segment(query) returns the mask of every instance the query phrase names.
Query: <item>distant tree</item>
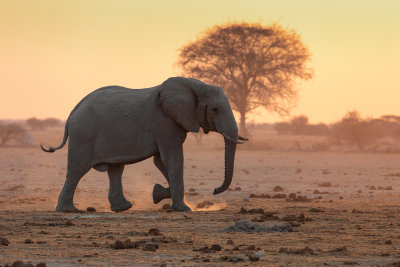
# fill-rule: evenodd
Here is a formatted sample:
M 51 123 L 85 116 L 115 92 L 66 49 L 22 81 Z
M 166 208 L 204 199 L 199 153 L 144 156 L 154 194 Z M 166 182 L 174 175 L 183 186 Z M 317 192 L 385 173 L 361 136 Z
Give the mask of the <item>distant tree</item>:
M 238 23 L 212 27 L 205 32 L 196 40 L 187 44 L 180 49 L 177 64 L 182 70 L 182 75 L 196 78 L 208 83 L 222 87 L 230 100 L 233 109 L 240 113 L 240 131 L 245 134 L 246 130 L 246 114 L 258 107 L 262 107 L 280 114 L 288 114 L 297 99 L 297 92 L 295 88 L 295 82 L 298 78 L 307 80 L 313 77 L 312 70 L 305 65 L 311 58 L 308 48 L 302 42 L 299 35 L 293 30 L 287 30 L 276 24 L 265 26 L 260 24 Z
M 26 120 L 27 125 L 32 129 L 30 130 L 44 130 L 48 127 L 55 127 L 60 126 L 63 124 L 61 120 L 54 118 L 49 118 L 41 120 L 33 117 Z
M 328 135 L 330 132 L 330 128 L 326 125 L 322 123 L 316 124 L 309 124 L 308 116 L 302 115 L 294 117 L 288 122 L 279 122 L 274 124 L 274 129 L 280 134 L 304 135 L 316 135 L 314 136 Z
M 44 128 L 44 126 L 41 120 L 38 119 L 33 117 L 34 118 L 30 118 L 26 120 L 27 125 L 29 126 L 31 130 L 43 130 Z
M 0 130 L 1 146 L 4 146 L 10 143 L 10 141 L 14 140 L 18 142 L 20 140 L 24 138 L 24 134 L 26 133 L 25 129 L 20 125 L 15 123 L 7 124 L 3 122 L 0 122 Z
M 351 144 L 356 145 L 360 151 L 364 151 L 366 145 L 370 144 L 375 138 L 375 136 L 368 119 L 363 119 L 358 111 L 350 111 L 343 117 L 341 121 L 340 121 L 334 125 L 334 134 L 338 141 L 344 140 Z

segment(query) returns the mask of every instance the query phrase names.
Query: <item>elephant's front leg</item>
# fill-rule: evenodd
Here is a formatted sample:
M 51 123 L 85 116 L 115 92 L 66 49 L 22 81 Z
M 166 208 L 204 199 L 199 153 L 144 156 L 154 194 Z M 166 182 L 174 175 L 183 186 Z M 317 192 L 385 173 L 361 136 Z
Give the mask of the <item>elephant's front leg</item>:
M 159 184 L 155 184 L 153 190 L 152 194 L 153 196 L 153 200 L 154 204 L 158 203 L 164 199 L 171 198 L 170 186 L 166 188 Z M 160 171 L 163 175 L 169 184 L 169 179 L 167 170 L 162 162 L 159 152 L 155 154 L 153 160 L 155 165 Z
M 122 183 L 122 174 L 124 169 L 124 165 L 122 164 L 120 165 L 110 165 L 108 170 L 108 174 L 110 183 L 109 192 L 108 198 L 111 205 L 111 210 L 117 212 L 119 212 L 127 210 L 132 207 L 132 204 L 128 201 L 125 198 L 123 194 Z
M 183 170 L 183 151 L 182 146 L 178 146 L 178 147 L 166 149 L 165 151 L 161 151 L 161 158 L 163 163 L 166 168 L 168 175 L 170 188 L 170 193 L 172 200 L 172 209 L 176 211 L 192 211 L 184 202 L 184 193 Z

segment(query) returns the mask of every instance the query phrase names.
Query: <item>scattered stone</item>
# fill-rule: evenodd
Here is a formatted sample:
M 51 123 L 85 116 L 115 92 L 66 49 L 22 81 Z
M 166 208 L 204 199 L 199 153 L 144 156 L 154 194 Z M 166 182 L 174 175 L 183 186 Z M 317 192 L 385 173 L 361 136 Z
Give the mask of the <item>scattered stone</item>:
M 239 262 L 244 262 L 244 259 L 238 256 L 234 255 L 235 256 L 231 256 L 229 260 L 229 262 L 236 262 L 234 263 Z
M 221 255 L 220 260 L 225 261 L 226 261 L 230 258 L 227 256 L 222 256 Z
M 329 194 L 329 192 L 327 191 L 320 191 L 316 189 L 313 191 L 313 194 Z
M 153 228 L 149 230 L 148 233 L 150 235 L 160 236 L 161 234 L 160 230 L 157 228 Z
M 287 195 L 282 193 L 277 193 L 279 194 L 275 194 L 271 197 L 273 198 L 278 199 L 286 199 L 287 197 Z
M 144 244 L 143 247 L 143 251 L 150 251 L 154 252 L 159 248 L 158 244 L 152 242 L 148 242 Z
M 293 254 L 314 254 L 314 250 L 307 246 L 306 247 L 299 249 L 294 249 L 281 247 L 278 252 L 280 253 Z
M 256 249 L 255 245 L 251 245 L 247 247 L 247 250 L 256 250 Z
M 273 190 L 275 192 L 280 192 L 284 191 L 283 187 L 282 187 L 278 185 L 279 186 L 275 186 Z
M 322 174 L 326 175 L 331 173 L 330 170 L 326 169 L 323 169 L 322 172 Z
M 35 242 L 33 240 L 28 238 L 29 239 L 27 239 L 23 242 L 26 244 L 32 244 Z
M 290 194 L 288 199 L 286 199 L 286 201 L 291 202 L 310 202 L 313 200 L 311 199 L 310 199 L 306 196 L 296 195 L 292 195 L 295 193 L 292 193 Z
M 44 241 L 37 241 L 36 244 L 46 244 L 48 242 Z
M 341 246 L 343 247 L 339 247 L 335 249 L 330 250 L 329 252 L 347 252 L 348 251 L 346 246 Z
M 233 240 L 229 239 L 226 244 L 229 245 L 233 245 L 234 244 Z
M 287 223 L 276 225 L 265 227 L 267 226 L 261 226 L 254 222 L 250 222 L 243 220 L 238 220 L 240 221 L 236 221 L 234 225 L 228 227 L 221 231 L 222 232 L 244 232 L 242 233 L 249 232 L 263 232 L 267 233 L 282 232 L 293 232 L 293 229 L 291 225 Z
M 206 258 L 207 259 L 203 259 L 203 262 L 210 262 L 210 259 Z
M 132 242 L 130 241 L 132 240 L 128 239 L 123 242 L 119 240 L 116 240 L 112 247 L 117 250 L 120 249 L 124 249 L 137 248 L 138 246 L 138 242 Z M 139 242 L 141 242 L 140 240 Z
M 201 247 L 203 248 L 193 249 L 193 251 L 200 251 L 204 253 L 212 253 L 217 251 L 221 251 L 222 249 L 222 247 L 218 244 L 213 244 L 210 248 L 207 246 Z
M 318 186 L 319 187 L 332 187 L 332 184 L 329 182 L 321 182 L 323 183 L 319 183 Z
M 326 211 L 321 208 L 311 208 L 310 207 L 309 212 L 324 212 Z
M 4 246 L 8 246 L 10 243 L 8 239 L 3 237 L 0 237 L 0 245 Z
M 249 254 L 248 256 L 249 260 L 253 262 L 258 261 L 259 261 L 260 258 L 257 256 L 253 254 Z
M 242 206 L 239 212 L 239 213 L 244 214 L 264 214 L 264 210 L 261 208 L 254 209 L 250 209 L 248 210 L 243 207 Z
M 46 263 L 39 263 L 35 266 L 38 267 L 47 267 Z
M 90 212 L 96 212 L 96 209 L 93 207 L 87 207 L 87 211 Z
M 378 186 L 377 189 L 380 190 L 393 190 L 392 186 L 382 187 L 384 186 Z
M 268 199 L 272 197 L 268 194 L 259 194 L 261 195 L 254 194 L 250 194 L 249 198 L 268 198 Z
M 161 264 L 160 263 L 159 267 L 167 267 L 167 264 L 165 263 Z
M 171 205 L 167 203 L 168 204 L 164 204 L 162 207 L 162 210 L 167 210 L 171 209 Z
M 254 253 L 255 256 L 260 257 L 264 256 L 264 252 L 260 251 L 258 251 Z
M 391 240 L 387 240 L 383 243 L 387 245 L 392 245 L 392 241 Z

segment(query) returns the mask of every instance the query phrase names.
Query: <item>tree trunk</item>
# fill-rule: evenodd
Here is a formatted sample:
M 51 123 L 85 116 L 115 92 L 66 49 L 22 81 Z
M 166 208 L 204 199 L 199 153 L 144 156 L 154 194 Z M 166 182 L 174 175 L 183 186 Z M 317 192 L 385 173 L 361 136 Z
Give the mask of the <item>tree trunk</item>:
M 247 134 L 246 121 L 246 112 L 244 111 L 240 111 L 240 125 L 239 129 L 240 135 L 245 136 L 249 135 Z

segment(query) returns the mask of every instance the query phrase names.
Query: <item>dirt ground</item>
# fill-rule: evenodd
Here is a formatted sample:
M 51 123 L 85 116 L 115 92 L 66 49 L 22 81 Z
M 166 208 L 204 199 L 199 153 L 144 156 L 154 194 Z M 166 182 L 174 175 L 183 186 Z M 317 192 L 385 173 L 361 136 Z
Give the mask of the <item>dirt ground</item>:
M 51 154 L 36 148 L 0 148 L 0 266 L 18 260 L 35 263 L 46 262 L 48 266 L 161 266 L 198 266 L 202 265 L 219 266 L 336 266 L 347 265 L 374 266 L 400 266 L 400 154 L 379 154 L 316 152 L 237 151 L 234 179 L 230 190 L 215 196 L 211 193 L 223 181 L 223 150 L 210 148 L 223 145 L 221 140 L 213 136 L 210 143 L 205 136 L 203 142 L 210 144 L 199 149 L 195 144 L 185 146 L 185 181 L 186 201 L 194 211 L 190 213 L 167 212 L 161 208 L 170 200 L 165 200 L 155 206 L 152 202 L 151 194 L 154 183 L 165 184 L 164 178 L 153 165 L 151 159 L 126 167 L 123 178 L 125 196 L 135 204 L 128 212 L 114 213 L 110 211 L 107 198 L 108 190 L 108 179 L 106 174 L 91 170 L 80 182 L 75 197 L 75 205 L 82 210 L 93 206 L 97 212 L 69 213 L 54 212 L 59 192 L 65 180 L 67 148 Z M 290 222 L 293 232 L 259 233 L 221 232 L 239 220 L 244 220 L 264 226 L 280 225 Z M 63 131 L 58 129 L 48 144 L 57 144 Z M 9 242 L 8 246 L 2 244 L 1 238 L 6 238 Z M 43 132 L 34 136 L 38 141 Z

